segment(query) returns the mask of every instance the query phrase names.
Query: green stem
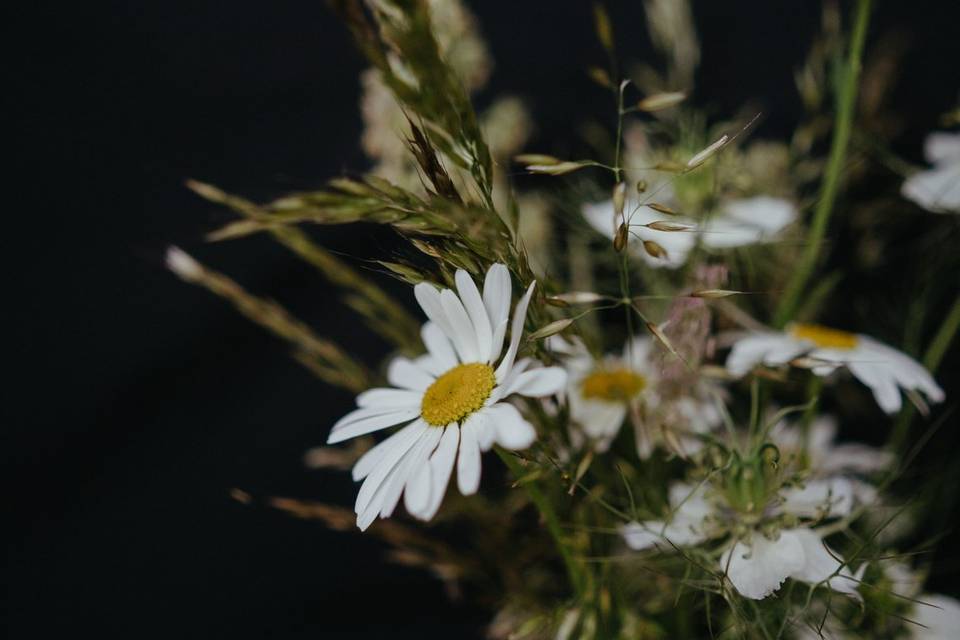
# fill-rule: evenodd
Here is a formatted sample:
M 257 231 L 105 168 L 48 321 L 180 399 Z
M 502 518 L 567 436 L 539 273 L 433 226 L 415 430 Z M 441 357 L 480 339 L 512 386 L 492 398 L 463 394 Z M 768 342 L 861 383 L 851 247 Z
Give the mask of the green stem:
M 931 374 L 935 373 L 952 341 L 960 328 L 960 296 L 958 296 L 924 355 L 922 363 Z M 907 404 L 900 413 L 892 431 L 888 446 L 892 451 L 899 451 L 905 442 L 908 431 L 916 410 L 914 404 Z
M 816 207 L 804 252 L 775 314 L 774 323 L 775 327 L 783 327 L 793 316 L 810 277 L 816 267 L 828 222 L 836 201 L 852 129 L 862 57 L 871 7 L 871 0 L 858 0 L 848 59 L 840 71 L 843 75 L 837 98 L 837 109 L 832 143 L 818 203 Z
M 583 592 L 584 582 L 580 566 L 576 561 L 566 541 L 559 521 L 556 514 L 547 498 L 532 481 L 524 485 L 525 490 L 543 518 L 548 531 L 551 535 L 565 565 L 571 585 L 578 596 Z M 520 463 L 513 454 L 499 447 L 495 447 L 497 454 L 510 470 L 516 479 L 524 476 L 524 471 Z

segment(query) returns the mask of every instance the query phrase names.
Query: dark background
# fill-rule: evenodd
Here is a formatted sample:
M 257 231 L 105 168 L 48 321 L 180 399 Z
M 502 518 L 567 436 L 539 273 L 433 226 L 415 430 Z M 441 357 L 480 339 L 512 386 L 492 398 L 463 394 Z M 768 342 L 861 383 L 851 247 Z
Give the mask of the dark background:
M 13 320 L 4 421 L 6 467 L 14 473 L 6 488 L 14 526 L 5 575 L 9 637 L 36 638 L 90 630 L 104 637 L 480 637 L 484 613 L 446 600 L 439 584 L 425 574 L 385 564 L 379 544 L 368 537 L 335 533 L 257 505 L 243 506 L 228 498 L 236 486 L 255 496 L 288 495 L 352 505 L 355 490 L 347 475 L 304 470 L 303 451 L 323 442 L 330 423 L 353 405 L 349 394 L 324 386 L 287 356 L 285 347 L 204 291 L 182 284 L 161 267 L 165 246 L 178 243 L 258 294 L 277 299 L 315 327 L 375 363 L 385 346 L 361 332 L 314 271 L 260 237 L 216 248 L 202 245 L 202 234 L 231 219 L 182 188 L 184 178 L 197 178 L 258 199 L 317 184 L 330 176 L 366 168 L 359 146 L 358 75 L 363 66 L 341 26 L 321 1 L 219 2 L 208 1 L 38 4 L 9 23 L 23 38 L 8 61 L 15 115 L 7 124 L 22 141 L 7 158 L 23 175 L 9 172 L 5 257 L 10 263 L 4 315 Z M 525 97 L 535 116 L 542 149 L 575 137 L 572 124 L 584 117 L 606 117 L 609 97 L 585 80 L 584 67 L 604 61 L 590 26 L 589 2 L 472 2 L 498 67 L 481 101 L 506 91 Z M 819 6 L 807 0 L 694 3 L 704 54 L 696 96 L 716 114 L 728 116 L 750 99 L 765 107 L 761 135 L 784 135 L 801 114 L 792 79 L 819 21 Z M 897 147 L 917 160 L 922 136 L 956 100 L 959 85 L 956 2 L 884 2 L 873 20 L 874 34 L 896 29 L 912 38 L 894 105 L 908 120 Z M 391 233 L 325 228 L 317 235 L 327 245 L 359 257 L 380 257 L 396 247 Z M 650 53 L 639 2 L 611 2 L 622 57 L 639 59 Z M 956 584 L 958 564 L 947 554 L 941 582 Z

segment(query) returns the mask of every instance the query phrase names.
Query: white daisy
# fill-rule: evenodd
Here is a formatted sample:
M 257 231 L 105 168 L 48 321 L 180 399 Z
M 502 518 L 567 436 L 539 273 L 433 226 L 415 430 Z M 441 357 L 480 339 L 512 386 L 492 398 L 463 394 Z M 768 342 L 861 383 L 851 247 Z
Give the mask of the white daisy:
M 947 212 L 960 213 L 960 133 L 934 132 L 927 137 L 924 148 L 925 158 L 933 167 L 913 174 L 902 185 L 901 192 L 904 197 L 913 201 L 920 206 L 930 211 L 943 213 Z
M 353 469 L 353 480 L 363 480 L 355 505 L 358 527 L 365 530 L 377 516 L 390 517 L 403 493 L 406 511 L 425 521 L 436 515 L 456 463 L 458 488 L 464 496 L 475 493 L 480 485 L 481 455 L 495 444 L 514 451 L 530 446 L 536 437 L 534 428 L 512 404 L 502 401 L 511 394 L 542 398 L 562 391 L 567 375 L 560 367 L 539 367 L 530 359 L 516 360 L 528 305 L 536 283 L 532 283 L 514 310 L 509 346 L 501 360 L 512 296 L 510 275 L 503 264 L 494 264 L 487 273 L 482 295 L 468 274 L 461 269 L 455 274 L 457 292 L 422 283 L 415 287 L 415 297 L 430 321 L 423 326 L 422 335 L 428 353 L 414 360 L 398 357 L 390 363 L 386 379 L 394 387 L 371 389 L 357 396 L 358 408 L 341 419 L 332 429 L 327 443 L 335 443 L 400 424 L 407 425 L 360 457 Z
M 643 459 L 650 458 L 656 445 L 654 437 L 657 426 L 674 431 L 673 445 L 684 455 L 691 455 L 702 449 L 702 443 L 696 436 L 710 431 L 721 423 L 722 416 L 701 382 L 693 388 L 684 387 L 685 394 L 679 397 L 664 395 L 653 341 L 647 337 L 635 337 L 627 342 L 620 355 L 609 354 L 600 360 L 595 359 L 579 339 L 570 342 L 554 337 L 549 343 L 552 349 L 563 357 L 563 365 L 568 373 L 566 395 L 571 420 L 599 453 L 606 451 L 628 417 L 634 425 L 638 455 Z
M 865 569 L 865 565 L 854 575 L 843 567 L 838 555 L 827 547 L 815 530 L 800 526 L 780 531 L 773 539 L 756 530 L 743 540 L 739 540 L 722 555 L 720 565 L 738 592 L 750 599 L 762 599 L 777 590 L 788 577 L 811 584 L 824 583 L 835 591 L 856 597 L 856 587 Z M 669 498 L 672 513 L 669 519 L 629 523 L 623 527 L 622 534 L 628 546 L 637 551 L 653 547 L 695 545 L 723 533 L 725 519 L 731 524 L 729 510 L 710 499 L 705 483 L 694 488 L 684 484 L 675 484 L 670 487 Z M 846 515 L 852 505 L 852 494 L 840 483 L 811 483 L 798 494 L 793 489 L 782 492 L 783 502 L 771 513 L 782 512 L 798 517 L 829 517 Z M 833 497 L 843 495 L 847 503 L 834 508 Z
M 654 241 L 664 249 L 666 257 L 650 256 L 639 243 L 633 243 L 634 251 L 650 265 L 655 267 L 678 268 L 684 264 L 689 253 L 699 241 L 708 249 L 726 249 L 770 241 L 784 228 L 795 220 L 797 215 L 796 207 L 788 200 L 766 196 L 758 196 L 750 198 L 729 200 L 722 203 L 719 211 L 707 220 L 700 221 L 680 216 L 666 216 L 644 205 L 634 209 L 627 205 L 629 230 L 641 240 Z M 612 201 L 584 205 L 583 213 L 588 223 L 598 231 L 611 237 L 615 235 L 620 223 L 615 214 Z M 657 221 L 686 225 L 690 229 L 682 231 L 661 231 L 644 226 Z
M 564 356 L 563 364 L 568 374 L 566 396 L 571 418 L 593 444 L 596 452 L 603 452 L 607 450 L 630 412 L 631 405 L 649 388 L 657 373 L 650 365 L 648 358 L 652 345 L 649 339 L 635 338 L 624 347 L 622 355 L 610 355 L 597 362 L 580 340 L 568 342 L 560 338 L 550 340 L 551 349 Z
M 845 332 L 813 324 L 795 323 L 782 332 L 752 332 L 735 342 L 725 367 L 735 376 L 743 376 L 756 365 L 777 366 L 784 365 L 801 356 L 805 355 L 813 361 L 812 372 L 820 376 L 828 375 L 844 366 L 859 380 L 871 389 L 879 406 L 887 413 L 895 413 L 902 407 L 900 389 L 922 391 L 932 403 L 944 400 L 944 393 L 926 369 L 912 358 L 867 336 Z

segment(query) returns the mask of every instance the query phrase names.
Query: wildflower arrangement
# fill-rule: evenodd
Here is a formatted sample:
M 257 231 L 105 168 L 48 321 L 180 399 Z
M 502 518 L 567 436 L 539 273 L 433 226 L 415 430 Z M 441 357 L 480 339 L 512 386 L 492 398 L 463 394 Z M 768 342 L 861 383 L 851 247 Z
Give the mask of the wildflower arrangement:
M 259 298 L 174 247 L 167 264 L 178 275 L 232 301 L 239 311 L 292 344 L 295 357 L 325 382 L 356 392 L 356 407 L 333 425 L 316 425 L 328 445 L 309 452 L 312 466 L 349 469 L 359 488 L 353 509 L 277 498 L 273 505 L 343 530 L 355 528 L 388 541 L 397 561 L 431 570 L 455 592 L 466 583 L 493 612 L 488 634 L 494 638 L 948 638 L 960 626 L 960 601 L 923 590 L 926 565 L 896 547 L 918 520 L 898 482 L 910 464 L 917 431 L 936 424 L 946 397 L 936 371 L 959 327 L 957 223 L 960 207 L 960 133 L 932 132 L 925 150 L 930 166 L 898 178 L 882 174 L 887 189 L 858 197 L 858 186 L 878 177 L 850 160 L 882 153 L 883 120 L 875 100 L 865 104 L 858 94 L 882 95 L 885 78 L 863 61 L 871 0 L 857 0 L 846 20 L 828 2 L 822 31 L 795 80 L 807 114 L 789 142 L 751 140 L 756 113 L 713 124 L 687 100 L 701 55 L 689 5 L 677 0 L 645 0 L 649 31 L 663 63 L 619 75 L 612 21 L 598 4 L 594 30 L 612 65 L 587 71 L 613 99 L 609 142 L 590 142 L 591 155 L 570 160 L 525 148 L 533 120 L 517 98 L 500 97 L 479 113 L 470 99 L 491 75 L 490 54 L 469 11 L 457 0 L 334 0 L 370 67 L 362 76 L 363 147 L 373 166 L 366 175 L 332 178 L 325 188 L 258 204 L 193 181 L 197 194 L 230 208 L 240 219 L 210 234 L 217 241 L 267 233 L 349 293 L 344 303 L 393 348 L 381 367 L 370 368 L 269 300 Z M 906 227 L 928 251 L 916 273 L 952 273 L 923 287 L 924 304 L 947 312 L 914 322 L 910 303 L 849 291 L 835 256 L 847 250 L 865 254 L 851 269 L 870 272 Z M 313 241 L 309 227 L 355 223 L 389 226 L 410 244 L 406 255 L 370 257 L 375 269 L 361 269 Z M 847 424 L 870 421 L 871 443 L 850 442 Z M 392 297 L 377 283 L 388 275 L 411 287 L 403 299 Z M 869 320 L 891 309 L 895 319 L 876 336 Z M 845 248 L 828 241 L 832 228 L 855 238 Z M 936 236 L 953 248 L 938 250 L 926 238 Z M 905 343 L 895 337 L 908 324 L 913 332 Z M 842 313 L 849 302 L 867 311 Z

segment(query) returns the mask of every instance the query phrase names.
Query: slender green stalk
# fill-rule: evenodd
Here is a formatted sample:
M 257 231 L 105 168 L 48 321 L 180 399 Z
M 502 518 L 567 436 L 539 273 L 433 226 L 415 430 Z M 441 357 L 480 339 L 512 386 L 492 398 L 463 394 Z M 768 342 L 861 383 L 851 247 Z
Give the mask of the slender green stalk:
M 837 106 L 832 143 L 818 203 L 816 207 L 804 252 L 775 314 L 774 323 L 775 327 L 783 327 L 793 316 L 808 282 L 817 264 L 829 220 L 835 204 L 840 185 L 842 172 L 850 140 L 858 90 L 858 83 L 872 0 L 857 0 L 851 42 L 847 60 L 840 70 L 842 80 L 837 97 Z
M 960 329 L 960 295 L 955 300 L 951 308 L 923 357 L 923 364 L 931 374 L 935 373 L 952 341 Z M 916 410 L 914 404 L 907 404 L 899 415 L 892 431 L 888 446 L 892 451 L 899 451 L 905 442 L 908 431 Z
M 552 536 L 565 565 L 571 585 L 578 596 L 582 593 L 584 586 L 584 581 L 580 566 L 575 559 L 565 539 L 561 525 L 551 504 L 534 482 L 524 483 L 524 488 L 543 518 L 548 531 Z M 499 447 L 495 447 L 497 454 L 510 470 L 516 479 L 524 476 L 524 470 L 515 457 L 509 452 L 504 450 Z

